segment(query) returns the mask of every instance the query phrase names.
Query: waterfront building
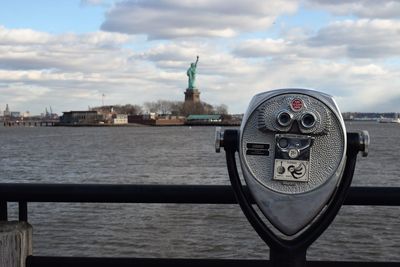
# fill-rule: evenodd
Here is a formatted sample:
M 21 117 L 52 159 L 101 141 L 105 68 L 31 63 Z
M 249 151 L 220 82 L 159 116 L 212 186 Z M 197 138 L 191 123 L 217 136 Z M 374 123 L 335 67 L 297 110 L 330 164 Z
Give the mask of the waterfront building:
M 157 113 L 151 112 L 149 113 L 148 113 L 141 115 L 143 118 L 143 120 L 156 120 L 158 116 Z
M 116 114 L 113 119 L 113 124 L 117 124 L 121 125 L 122 124 L 128 124 L 128 115 L 126 114 Z
M 21 120 L 21 112 L 17 111 L 10 111 L 9 106 L 10 105 L 6 104 L 6 107 L 4 111 L 3 112 L 3 120 L 12 121 L 17 121 Z
M 3 115 L 4 117 L 8 117 L 11 116 L 11 112 L 10 112 L 8 104 L 6 104 L 6 107 L 4 111 L 3 110 Z
M 211 123 L 222 122 L 222 115 L 189 115 L 187 118 L 187 122 L 192 123 Z
M 29 111 L 25 111 L 27 112 L 23 112 L 22 115 L 23 118 L 29 118 L 31 116 Z
M 11 119 L 12 118 L 20 118 L 21 117 L 21 113 L 17 111 L 12 111 L 14 112 L 10 112 Z
M 151 114 L 135 115 L 129 115 L 128 118 L 128 122 L 131 123 L 147 125 L 158 126 L 174 126 L 183 125 L 185 121 L 185 117 L 181 116 L 174 116 L 168 115 L 158 116 L 158 115 L 154 113 L 149 113 Z
M 63 112 L 63 114 L 60 118 L 60 124 L 63 125 L 88 125 L 99 124 L 102 119 L 102 118 L 101 114 L 100 116 L 97 111 L 71 111 L 67 112 Z

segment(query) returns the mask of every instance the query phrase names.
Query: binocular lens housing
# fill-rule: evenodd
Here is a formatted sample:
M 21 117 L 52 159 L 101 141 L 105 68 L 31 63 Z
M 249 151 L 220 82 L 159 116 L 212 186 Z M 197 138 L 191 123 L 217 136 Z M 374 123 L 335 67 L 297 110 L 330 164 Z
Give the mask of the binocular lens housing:
M 314 126 L 316 122 L 316 118 L 314 114 L 312 113 L 305 113 L 301 118 L 301 125 L 305 128 L 310 128 Z
M 292 115 L 286 111 L 282 111 L 278 113 L 277 117 L 277 121 L 279 125 L 285 127 L 290 125 L 292 121 Z

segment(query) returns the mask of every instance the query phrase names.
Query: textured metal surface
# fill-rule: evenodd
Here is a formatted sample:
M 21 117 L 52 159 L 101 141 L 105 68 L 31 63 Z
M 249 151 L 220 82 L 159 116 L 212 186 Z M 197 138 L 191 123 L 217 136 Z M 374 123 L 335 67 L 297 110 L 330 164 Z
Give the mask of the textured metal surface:
M 285 235 L 291 236 L 297 233 L 307 226 L 323 209 L 335 191 L 337 185 L 340 180 L 343 169 L 347 142 L 345 127 L 340 113 L 332 97 L 315 91 L 300 89 L 280 89 L 256 95 L 251 102 L 243 120 L 240 134 L 239 156 L 245 180 L 259 208 L 272 224 Z M 305 135 L 309 135 L 314 138 L 310 152 L 309 167 L 309 176 L 307 181 L 284 181 L 274 180 L 274 169 L 276 142 L 275 136 L 282 133 L 289 133 Z M 270 151 L 269 156 L 247 155 L 247 143 L 259 143 L 270 144 Z M 311 113 L 315 115 L 316 121 L 313 127 L 306 128 L 302 127 L 300 120 L 305 113 Z M 293 120 L 289 126 L 284 127 L 278 123 L 276 117 L 282 111 L 289 112 Z M 290 106 L 294 98 L 301 102 L 302 107 L 296 110 Z
M 271 144 L 270 157 L 251 156 L 243 154 L 245 161 L 249 168 L 251 174 L 261 183 L 268 188 L 275 191 L 283 193 L 303 193 L 314 189 L 324 183 L 335 174 L 344 154 L 344 132 L 339 121 L 333 113 L 320 101 L 308 96 L 299 94 L 285 94 L 273 98 L 266 101 L 251 114 L 243 130 L 242 139 L 242 151 L 246 151 L 246 143 L 267 143 Z M 302 114 L 307 111 L 311 111 L 315 114 L 319 114 L 315 127 L 303 130 L 303 134 L 309 134 L 317 136 L 311 149 L 310 170 L 310 180 L 306 183 L 288 183 L 272 180 L 273 172 L 275 148 L 275 134 L 278 132 L 286 131 L 290 128 L 278 126 L 275 119 L 278 112 L 284 109 L 289 110 L 289 102 L 295 98 L 299 98 L 304 101 L 305 107 L 302 111 L 297 113 L 293 112 L 295 120 L 300 119 Z
M 300 127 L 301 132 L 305 134 L 309 133 L 318 134 L 324 134 L 327 129 L 327 125 L 331 123 L 331 117 L 328 110 L 324 104 L 314 98 L 305 95 L 293 94 L 285 94 L 273 98 L 264 102 L 257 110 L 259 129 L 266 131 L 281 131 L 285 132 L 289 130 L 291 126 L 283 127 L 278 124 L 276 120 L 278 113 L 284 110 L 291 114 L 294 121 L 300 122 L 302 116 L 307 113 L 312 113 L 316 118 L 316 122 L 314 126 L 308 129 L 309 128 Z M 297 112 L 290 109 L 290 104 L 293 99 L 299 99 L 303 101 L 304 107 Z

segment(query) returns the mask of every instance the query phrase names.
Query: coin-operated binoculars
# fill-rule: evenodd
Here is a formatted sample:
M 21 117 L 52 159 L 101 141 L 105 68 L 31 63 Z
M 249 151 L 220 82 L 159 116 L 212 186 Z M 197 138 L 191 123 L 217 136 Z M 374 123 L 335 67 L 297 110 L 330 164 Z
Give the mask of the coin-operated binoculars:
M 243 119 L 240 130 L 216 130 L 216 152 L 223 146 L 226 152 L 227 165 L 231 183 L 236 197 L 245 215 L 259 235 L 270 248 L 270 261 L 273 266 L 304 266 L 306 259 L 306 250 L 322 233 L 333 220 L 344 201 L 352 179 L 358 152 L 362 151 L 365 157 L 368 153 L 369 137 L 368 132 L 346 133 L 344 121 L 336 104 L 331 96 L 316 91 L 301 89 L 279 89 L 254 96 Z M 238 152 L 243 175 L 248 191 L 242 185 L 236 166 L 235 155 Z M 268 223 L 261 217 L 266 216 Z

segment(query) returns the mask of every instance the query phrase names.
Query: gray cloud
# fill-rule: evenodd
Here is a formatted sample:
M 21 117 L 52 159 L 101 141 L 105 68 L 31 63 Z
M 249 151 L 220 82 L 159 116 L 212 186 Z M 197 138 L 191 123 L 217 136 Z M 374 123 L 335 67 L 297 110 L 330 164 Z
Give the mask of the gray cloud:
M 345 48 L 348 57 L 361 58 L 377 58 L 393 56 L 398 56 L 400 52 L 400 21 L 382 20 L 373 20 L 364 19 L 356 21 L 351 21 L 351 20 L 335 22 L 319 30 L 317 34 L 308 40 L 308 44 L 312 47 L 341 47 Z
M 283 35 L 278 39 L 250 39 L 237 44 L 233 51 L 235 55 L 264 63 L 259 67 L 264 70 L 267 78 L 262 80 L 273 87 L 305 87 L 318 89 L 335 96 L 343 111 L 390 111 L 399 111 L 399 107 L 394 105 L 394 99 L 400 99 L 400 66 L 399 62 L 400 48 L 400 22 L 389 20 L 372 20 L 362 19 L 355 21 L 341 21 L 332 23 L 309 36 L 303 34 L 297 35 Z M 391 60 L 392 64 L 386 65 L 387 59 Z
M 268 28 L 279 14 L 288 13 L 293 13 L 297 8 L 297 1 L 269 1 L 267 2 L 254 0 L 246 1 L 209 0 L 199 1 L 157 0 L 136 1 L 132 0 L 117 3 L 107 14 L 105 22 L 101 26 L 101 30 L 134 34 L 144 34 L 150 39 L 166 39 L 184 37 L 230 37 L 235 36 L 243 31 L 251 31 L 262 30 Z
M 400 54 L 400 21 L 373 19 L 375 20 L 364 19 L 354 21 L 350 20 L 340 21 L 334 22 L 322 28 L 312 35 L 298 38 L 290 35 L 282 36 L 281 39 L 257 39 L 247 40 L 237 45 L 233 50 L 236 55 L 244 57 L 272 57 L 276 56 L 283 57 L 318 58 L 331 59 L 337 58 L 360 59 L 383 59 L 391 57 L 397 58 Z
M 391 99 L 386 99 L 381 102 L 376 103 L 364 110 L 359 109 L 361 110 L 359 111 L 365 111 L 367 112 L 371 110 L 378 110 L 382 112 L 388 112 L 399 111 L 400 96 L 398 94 Z
M 400 1 L 396 0 L 378 0 L 380 1 L 372 0 L 342 0 L 338 1 L 322 0 L 306 0 L 306 6 L 326 10 L 336 15 L 354 15 L 358 17 L 367 18 L 391 18 L 398 19 L 400 16 Z

